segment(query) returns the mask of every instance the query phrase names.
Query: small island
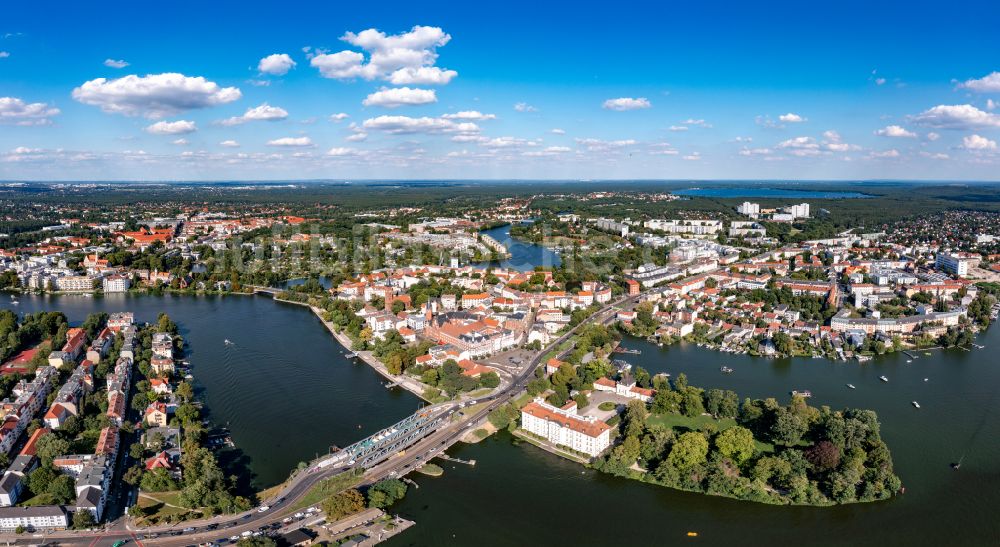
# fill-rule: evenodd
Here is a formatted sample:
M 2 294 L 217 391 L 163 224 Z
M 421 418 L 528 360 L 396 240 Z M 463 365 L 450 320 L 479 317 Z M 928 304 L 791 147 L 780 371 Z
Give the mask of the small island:
M 817 408 L 807 404 L 807 394 L 792 394 L 787 405 L 774 398 L 759 399 L 741 398 L 735 391 L 691 386 L 683 373 L 671 378 L 663 373 L 652 377 L 643 369 L 610 358 L 620 335 L 610 328 L 589 324 L 574 341 L 563 360 L 551 358 L 528 385 L 526 396 L 493 412 L 489 421 L 498 428 L 506 427 L 520 438 L 553 453 L 607 473 L 677 489 L 770 504 L 826 506 L 888 499 L 901 488 L 901 480 L 895 475 L 890 450 L 880 436 L 880 422 L 872 410 Z
M 827 505 L 888 500 L 900 487 L 900 480 L 894 473 L 890 450 L 880 436 L 880 425 L 875 411 L 858 409 L 833 410 L 828 407 L 812 408 L 801 395 L 794 395 L 786 406 L 772 398 L 741 401 L 734 391 L 700 388 L 687 385 L 684 373 L 671 382 L 657 377 L 656 392 L 650 405 L 637 400 L 629 402 L 621 420 L 619 443 L 601 458 L 594 461 L 594 467 L 604 472 L 673 488 L 770 504 Z

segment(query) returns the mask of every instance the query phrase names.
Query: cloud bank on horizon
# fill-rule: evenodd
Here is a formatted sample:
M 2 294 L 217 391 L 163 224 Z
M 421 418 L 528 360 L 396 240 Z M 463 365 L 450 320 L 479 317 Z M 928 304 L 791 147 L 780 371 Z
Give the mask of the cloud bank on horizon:
M 800 17 L 806 7 L 789 3 L 787 16 L 737 9 L 724 19 L 694 6 L 670 8 L 672 17 L 692 23 L 669 34 L 654 30 L 666 6 L 649 5 L 645 14 L 615 13 L 600 21 L 575 21 L 572 31 L 561 24 L 557 7 L 543 7 L 527 22 L 512 13 L 427 15 L 401 5 L 376 26 L 352 23 L 360 14 L 330 17 L 334 8 L 316 7 L 312 18 L 301 22 L 289 14 L 244 14 L 229 28 L 217 28 L 200 19 L 158 14 L 165 24 L 147 28 L 130 13 L 115 13 L 102 20 L 80 8 L 38 19 L 29 5 L 12 8 L 0 46 L 0 179 L 429 178 L 579 178 L 1000 179 L 1000 49 L 984 13 L 962 29 L 942 29 L 918 12 L 903 14 L 910 26 L 886 24 L 899 13 L 877 12 L 868 20 L 814 23 Z M 917 29 L 934 27 L 939 37 L 932 42 L 921 39 Z M 835 28 L 853 30 L 837 42 Z M 712 28 L 712 41 L 695 30 Z

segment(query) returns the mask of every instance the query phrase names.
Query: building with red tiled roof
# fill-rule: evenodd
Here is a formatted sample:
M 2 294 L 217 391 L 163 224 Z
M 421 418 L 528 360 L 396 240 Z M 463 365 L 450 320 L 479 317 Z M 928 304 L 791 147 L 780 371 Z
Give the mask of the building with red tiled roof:
M 18 455 L 27 455 L 34 456 L 36 453 L 37 448 L 36 448 L 38 440 L 45 435 L 51 432 L 51 429 L 47 427 L 40 427 L 33 432 Z
M 577 416 L 575 405 L 562 409 L 552 406 L 539 397 L 533 401 L 522 408 L 522 428 L 529 432 L 542 437 L 554 444 L 567 447 L 595 458 L 611 445 L 610 435 L 611 426 L 592 416 Z

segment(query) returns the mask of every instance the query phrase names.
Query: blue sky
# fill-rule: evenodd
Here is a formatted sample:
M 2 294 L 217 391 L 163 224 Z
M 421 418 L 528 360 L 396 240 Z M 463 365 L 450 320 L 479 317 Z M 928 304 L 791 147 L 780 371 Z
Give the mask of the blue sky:
M 0 178 L 33 180 L 387 178 L 744 178 L 831 179 L 890 178 L 996 180 L 1000 161 L 1000 40 L 996 39 L 997 3 L 845 2 L 817 9 L 812 3 L 650 3 L 606 4 L 521 2 L 396 4 L 175 2 L 168 8 L 133 2 L 105 2 L 98 8 L 52 2 L 23 2 L 7 7 L 0 21 Z

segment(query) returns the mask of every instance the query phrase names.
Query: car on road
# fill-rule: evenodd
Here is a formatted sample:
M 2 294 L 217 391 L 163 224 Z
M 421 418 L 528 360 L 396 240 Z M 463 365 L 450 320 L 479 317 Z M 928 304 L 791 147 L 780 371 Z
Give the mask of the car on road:
M 239 540 L 241 536 L 235 535 L 232 536 L 230 536 L 229 539 L 230 541 L 235 542 Z
M 126 544 L 128 540 L 118 540 L 111 546 L 114 547 L 121 547 Z
M 265 505 L 263 506 L 261 506 L 258 510 L 259 513 L 262 513 L 267 511 L 271 508 L 269 506 Z
M 249 530 L 245 531 L 240 534 L 242 537 L 249 537 L 253 535 L 253 532 Z
M 294 514 L 294 518 L 299 519 L 304 518 L 305 516 L 305 514 L 301 512 L 298 512 Z

